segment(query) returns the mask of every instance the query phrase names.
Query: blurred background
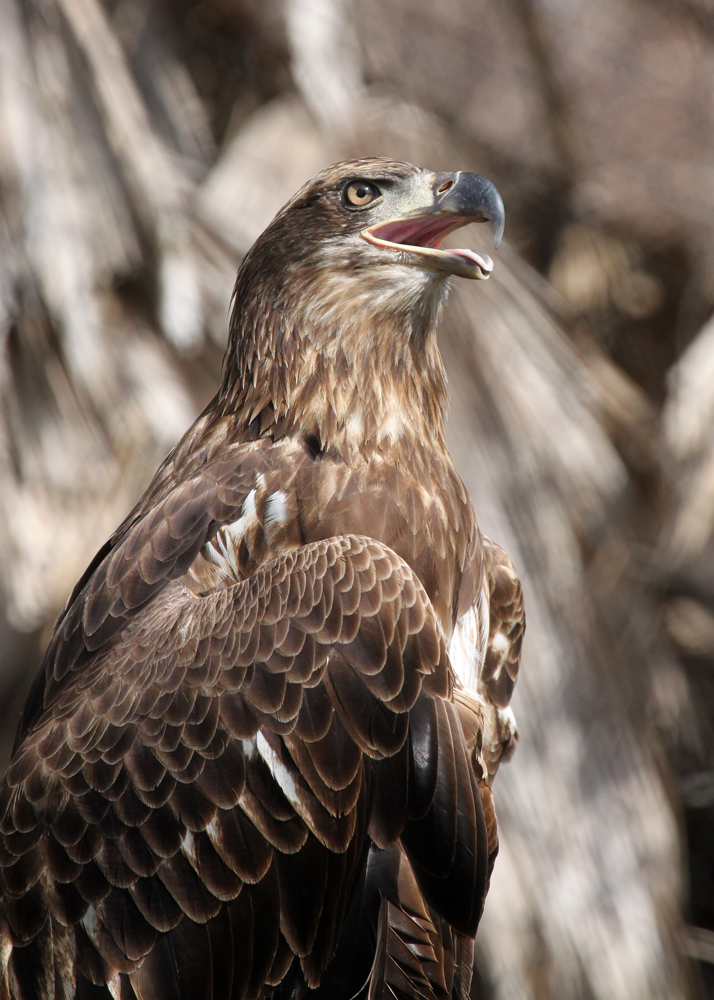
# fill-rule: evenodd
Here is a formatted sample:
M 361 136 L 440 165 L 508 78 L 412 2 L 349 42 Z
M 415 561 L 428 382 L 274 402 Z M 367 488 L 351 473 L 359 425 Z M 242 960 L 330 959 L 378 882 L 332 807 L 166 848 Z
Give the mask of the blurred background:
M 485 531 L 509 550 L 524 582 L 530 624 L 514 707 L 522 735 L 516 758 L 497 777 L 497 800 L 502 846 L 478 940 L 473 1000 L 678 1000 L 714 997 L 714 63 L 713 0 L 182 0 L 0 0 L 0 768 L 7 760 L 19 711 L 56 617 L 78 575 L 144 489 L 158 464 L 217 388 L 232 284 L 242 256 L 287 197 L 323 165 L 353 155 L 391 155 L 434 169 L 476 169 L 497 183 L 507 206 L 506 240 L 489 283 L 455 282 L 440 334 L 451 386 L 450 444 Z M 464 238 L 488 246 L 483 226 Z

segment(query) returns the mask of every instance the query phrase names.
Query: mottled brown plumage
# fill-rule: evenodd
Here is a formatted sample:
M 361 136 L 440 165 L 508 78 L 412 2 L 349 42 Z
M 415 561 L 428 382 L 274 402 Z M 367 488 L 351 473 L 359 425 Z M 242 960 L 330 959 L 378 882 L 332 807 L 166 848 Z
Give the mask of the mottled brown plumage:
M 314 997 L 440 997 L 468 992 L 475 934 L 498 844 L 490 780 L 517 737 L 508 705 L 516 677 L 523 626 L 522 592 L 508 557 L 480 534 L 469 498 L 447 453 L 442 426 L 447 389 L 434 331 L 450 274 L 487 277 L 491 262 L 468 251 L 439 251 L 444 231 L 486 217 L 502 229 L 502 208 L 495 189 L 476 174 L 437 175 L 390 160 L 342 163 L 318 175 L 284 208 L 248 254 L 238 275 L 222 386 L 216 398 L 167 459 L 139 504 L 86 570 L 62 612 L 23 714 L 11 763 L 0 792 L 0 994 L 23 1000 L 73 997 L 160 1000 Z

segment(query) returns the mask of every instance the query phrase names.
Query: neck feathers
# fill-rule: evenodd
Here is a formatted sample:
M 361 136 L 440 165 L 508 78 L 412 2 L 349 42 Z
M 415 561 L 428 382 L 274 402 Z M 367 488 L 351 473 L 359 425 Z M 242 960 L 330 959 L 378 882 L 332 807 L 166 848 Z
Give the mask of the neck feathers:
M 265 280 L 247 287 L 243 271 L 239 274 L 218 407 L 220 414 L 236 414 L 241 435 L 251 438 L 267 436 L 278 437 L 297 432 L 315 440 L 321 450 L 333 449 L 347 457 L 358 452 L 391 451 L 405 438 L 429 439 L 445 447 L 443 426 L 447 399 L 446 378 L 434 332 L 449 283 L 413 268 L 413 276 L 402 267 L 398 275 L 381 274 L 369 284 L 363 275 L 350 273 L 297 275 L 272 291 Z

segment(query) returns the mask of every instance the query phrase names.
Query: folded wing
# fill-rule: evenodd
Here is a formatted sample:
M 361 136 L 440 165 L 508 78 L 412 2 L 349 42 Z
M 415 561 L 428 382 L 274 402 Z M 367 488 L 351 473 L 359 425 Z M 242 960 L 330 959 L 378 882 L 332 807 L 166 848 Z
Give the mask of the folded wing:
M 109 995 L 104 983 L 141 998 L 252 997 L 282 980 L 292 965 L 307 987 L 316 987 L 335 950 L 339 929 L 365 871 L 367 844 L 386 851 L 399 842 L 424 904 L 464 934 L 474 934 L 485 890 L 487 849 L 483 810 L 456 711 L 449 701 L 450 677 L 443 639 L 424 589 L 406 564 L 383 544 L 353 535 L 314 543 L 276 559 L 247 580 L 201 597 L 170 577 L 92 656 L 83 648 L 52 681 L 51 695 L 17 748 L 0 797 L 0 855 L 5 973 L 13 997 L 53 997 Z M 93 634 L 91 583 L 83 618 L 87 635 Z

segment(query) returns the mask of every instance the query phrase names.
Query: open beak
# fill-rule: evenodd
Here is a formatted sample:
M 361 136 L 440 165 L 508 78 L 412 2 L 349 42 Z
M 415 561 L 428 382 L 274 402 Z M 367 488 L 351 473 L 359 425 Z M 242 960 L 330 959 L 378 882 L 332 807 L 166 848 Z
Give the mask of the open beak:
M 505 212 L 500 194 L 490 181 L 478 174 L 459 171 L 433 175 L 434 200 L 432 204 L 380 222 L 362 230 L 362 237 L 373 245 L 418 254 L 423 263 L 451 274 L 474 279 L 488 279 L 493 269 L 493 262 L 489 256 L 466 249 L 440 250 L 440 244 L 447 234 L 472 222 L 490 221 L 492 227 L 495 248 L 500 244 L 505 222 Z

